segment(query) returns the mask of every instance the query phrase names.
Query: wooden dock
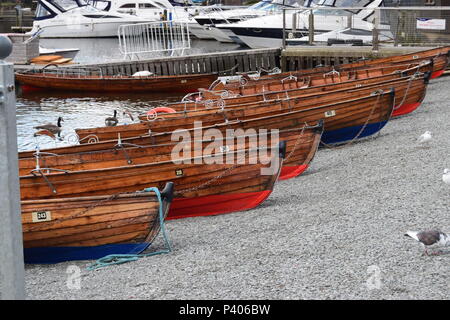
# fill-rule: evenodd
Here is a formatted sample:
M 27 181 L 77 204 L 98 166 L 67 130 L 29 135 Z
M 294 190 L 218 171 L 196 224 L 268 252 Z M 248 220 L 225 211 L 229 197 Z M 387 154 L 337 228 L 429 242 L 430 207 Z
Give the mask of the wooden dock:
M 68 65 L 68 67 L 83 67 L 100 69 L 103 75 L 111 76 L 118 75 L 130 75 L 139 71 L 149 71 L 158 75 L 177 75 L 222 72 L 233 69 L 236 73 L 243 72 L 256 71 L 262 68 L 268 70 L 277 67 L 284 71 L 290 71 L 310 68 L 320 65 L 333 65 L 352 62 L 365 58 L 375 58 L 403 54 L 430 49 L 429 47 L 384 47 L 374 52 L 371 47 L 313 46 L 295 46 L 284 49 L 278 48 L 255 49 L 201 54 L 178 57 L 165 57 L 143 60 L 135 60 L 94 64 L 84 64 Z M 15 65 L 16 70 L 21 70 L 33 68 L 40 68 L 44 66 Z
M 176 75 L 221 72 L 235 68 L 235 72 L 245 72 L 257 70 L 260 68 L 269 69 L 276 67 L 280 67 L 280 58 L 281 48 L 269 48 L 265 49 L 243 50 L 183 56 L 181 57 L 166 57 L 153 59 L 134 61 L 126 61 L 100 64 L 82 65 L 86 67 L 93 67 L 101 69 L 103 75 L 133 74 L 138 71 L 142 71 L 146 70 L 159 75 Z

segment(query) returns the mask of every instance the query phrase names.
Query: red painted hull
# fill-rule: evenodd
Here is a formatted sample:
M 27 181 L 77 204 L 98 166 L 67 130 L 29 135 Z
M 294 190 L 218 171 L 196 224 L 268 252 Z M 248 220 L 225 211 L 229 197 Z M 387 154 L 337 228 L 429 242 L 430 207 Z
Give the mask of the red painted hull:
M 192 198 L 176 198 L 172 201 L 168 215 L 166 220 L 176 219 L 199 216 L 204 216 L 222 214 L 238 211 L 248 210 L 256 207 L 268 198 L 272 191 L 267 189 L 266 191 L 245 193 L 231 194 L 215 195 Z
M 43 91 L 43 89 L 38 87 L 26 85 L 21 85 L 20 88 L 21 86 L 22 93 L 30 93 L 34 92 Z
M 278 180 L 285 180 L 293 178 L 298 176 L 302 174 L 308 167 L 308 165 L 301 165 L 297 166 L 283 166 L 281 170 L 280 176 L 279 176 Z
M 421 103 L 420 102 L 416 102 L 418 103 L 404 104 L 397 109 L 394 110 L 392 116 L 394 117 L 404 115 L 409 113 L 415 110 L 419 107 Z
M 434 79 L 439 77 L 445 72 L 444 68 L 443 70 L 441 70 L 433 72 L 430 78 L 430 79 Z

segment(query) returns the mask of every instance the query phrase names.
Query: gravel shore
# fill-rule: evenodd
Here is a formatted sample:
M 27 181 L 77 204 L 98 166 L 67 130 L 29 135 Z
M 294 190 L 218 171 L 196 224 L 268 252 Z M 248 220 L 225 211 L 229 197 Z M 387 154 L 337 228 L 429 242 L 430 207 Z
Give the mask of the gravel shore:
M 402 234 L 406 231 L 439 228 L 450 233 L 450 187 L 442 182 L 443 169 L 450 166 L 450 77 L 442 77 L 431 81 L 425 99 L 420 108 L 409 115 L 390 121 L 375 139 L 370 138 L 341 148 L 319 150 L 310 168 L 300 177 L 278 183 L 269 199 L 256 209 L 218 216 L 200 217 L 169 221 L 166 225 L 173 248 L 171 253 L 141 259 L 135 262 L 89 271 L 85 268 L 91 261 L 73 262 L 54 265 L 26 265 L 26 290 L 28 299 L 450 299 L 449 265 L 450 253 L 437 256 L 422 256 L 421 245 Z M 415 140 L 426 130 L 432 131 L 433 139 L 429 147 L 419 147 Z M 80 287 L 73 285 L 73 270 L 68 266 L 78 266 L 81 274 Z M 163 249 L 163 242 L 160 236 L 151 250 Z

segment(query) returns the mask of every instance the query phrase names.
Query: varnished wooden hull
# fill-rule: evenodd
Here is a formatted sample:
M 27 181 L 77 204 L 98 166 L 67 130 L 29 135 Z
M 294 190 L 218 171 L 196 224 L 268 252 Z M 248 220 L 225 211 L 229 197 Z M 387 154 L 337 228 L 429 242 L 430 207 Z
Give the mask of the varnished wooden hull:
M 207 99 L 218 98 L 214 91 L 219 92 L 223 91 L 230 95 L 246 95 L 260 93 L 266 91 L 278 91 L 303 88 L 344 82 L 361 79 L 368 79 L 394 73 L 402 73 L 405 75 L 412 75 L 418 71 L 423 72 L 427 72 L 432 70 L 432 66 L 428 60 L 422 64 L 394 65 L 386 67 L 373 67 L 366 69 L 358 69 L 349 71 L 337 72 L 332 72 L 328 74 L 314 74 L 302 77 L 290 76 L 281 80 L 276 78 L 249 82 L 244 85 L 234 83 L 226 84 L 220 83 L 210 92 L 206 91 L 202 92 L 202 96 Z
M 179 113 L 177 118 L 172 113 L 168 119 L 163 118 L 152 121 L 113 127 L 103 127 L 88 129 L 77 129 L 76 132 L 81 139 L 94 134 L 100 141 L 114 139 L 120 134 L 121 137 L 131 137 L 145 134 L 150 131 L 155 132 L 171 131 L 179 129 L 189 129 L 194 127 L 197 121 L 201 121 L 203 126 L 207 126 L 222 122 L 226 119 L 230 121 L 239 119 L 243 120 L 247 120 L 255 118 L 280 114 L 284 112 L 306 110 L 313 107 L 317 107 L 350 100 L 356 98 L 367 96 L 378 90 L 382 90 L 387 91 L 394 87 L 395 93 L 395 100 L 398 105 L 394 108 L 398 115 L 411 111 L 410 105 L 419 104 L 423 99 L 425 95 L 427 82 L 426 78 L 418 76 L 360 88 L 351 90 L 347 90 L 335 91 L 331 93 L 325 93 L 318 95 L 308 95 L 292 98 L 280 100 L 270 100 L 259 102 L 240 105 L 228 108 L 222 111 L 219 109 L 213 109 L 193 111 L 184 113 Z M 334 117 L 339 118 L 339 113 Z M 344 128 L 344 124 L 339 128 L 336 129 Z
M 232 141 L 215 139 L 200 141 L 192 141 L 159 145 L 122 148 L 112 148 L 99 151 L 66 155 L 50 156 L 43 155 L 39 157 L 39 167 L 70 171 L 92 170 L 102 168 L 136 165 L 164 161 L 174 161 L 179 157 L 183 156 L 183 153 L 173 154 L 174 148 L 182 146 L 190 151 L 191 155 L 201 154 L 215 143 L 225 146 L 228 151 L 233 151 L 248 148 L 256 141 L 262 141 L 263 135 L 253 134 L 255 135 L 247 135 Z M 299 128 L 278 131 L 276 138 L 286 142 L 286 158 L 283 162 L 283 167 L 279 178 L 283 180 L 297 176 L 306 170 L 313 158 L 320 143 L 323 127 L 321 123 L 314 126 L 303 126 Z M 28 175 L 35 169 L 37 164 L 35 158 L 21 158 L 19 162 L 19 172 L 20 176 Z M 267 143 L 272 146 L 272 137 L 269 132 L 267 136 Z
M 49 90 L 77 91 L 90 92 L 124 92 L 128 93 L 135 92 L 190 92 L 195 91 L 200 87 L 209 86 L 211 82 L 217 79 L 217 74 L 200 74 L 169 76 L 159 76 L 143 78 L 125 77 L 105 77 L 101 78 L 89 77 L 84 78 L 68 77 L 66 78 L 49 75 L 45 75 L 38 73 L 15 73 L 16 79 L 21 85 Z
M 433 61 L 433 65 L 431 79 L 435 78 L 441 75 L 447 66 L 450 47 L 441 47 L 439 48 L 421 51 L 408 54 L 372 59 L 367 59 L 355 62 L 343 64 L 318 67 L 307 69 L 285 72 L 277 74 L 260 76 L 258 79 L 254 79 L 247 77 L 247 80 L 256 82 L 268 79 L 281 79 L 290 75 L 299 76 L 310 76 L 314 74 L 326 73 L 334 70 L 340 72 L 375 67 L 384 67 L 389 65 L 408 64 L 412 64 L 419 63 L 425 60 L 432 59 Z
M 282 130 L 292 128 L 300 127 L 306 122 L 316 122 L 324 118 L 325 124 L 325 130 L 336 130 L 347 127 L 357 127 L 363 124 L 375 123 L 388 121 L 392 113 L 394 105 L 394 91 L 390 91 L 379 94 L 372 95 L 339 103 L 319 106 L 303 110 L 297 111 L 284 112 L 280 114 L 246 120 L 232 121 L 208 127 L 202 127 L 203 131 L 210 129 L 217 129 L 224 133 L 227 129 L 240 129 L 244 130 L 252 129 L 256 130 L 263 129 L 277 129 Z M 117 139 L 94 143 L 90 143 L 65 147 L 45 149 L 41 151 L 59 154 L 72 154 L 100 150 L 107 148 L 113 148 L 117 143 Z M 122 143 L 145 144 L 143 145 L 167 143 L 171 141 L 172 134 L 170 133 L 154 133 L 136 137 L 122 139 Z M 33 157 L 34 151 L 19 152 L 19 158 Z M 339 110 L 337 116 L 325 117 L 325 113 Z M 371 131 L 351 138 L 363 137 L 374 133 Z M 187 135 L 194 136 L 194 129 L 189 129 Z M 279 105 L 276 108 L 284 107 Z M 270 108 L 275 107 L 271 104 Z
M 108 196 L 94 196 L 70 198 L 35 200 L 22 201 L 22 223 L 25 263 L 56 263 L 64 261 L 97 259 L 110 254 L 138 254 L 147 248 L 158 234 L 160 230 L 159 202 L 154 192 L 138 192 L 127 194 L 121 194 L 114 197 Z M 173 194 L 172 186 L 168 184 L 162 194 L 162 218 L 164 219 L 168 212 Z
M 317 94 L 342 90 L 351 90 L 361 87 L 394 80 L 398 80 L 406 76 L 399 73 L 392 73 L 387 75 L 373 77 L 366 79 L 345 81 L 340 83 L 328 84 L 311 87 L 289 89 L 280 91 L 269 91 L 241 96 L 221 96 L 220 92 L 212 99 L 207 99 L 203 98 L 200 91 L 197 101 L 192 100 L 167 104 L 165 106 L 178 112 L 197 111 L 201 111 L 207 109 L 216 109 L 223 106 L 225 108 L 256 102 L 277 99 L 281 99 L 297 97 L 306 95 Z M 176 114 L 161 113 L 157 113 L 156 118 L 161 117 L 167 118 L 179 116 Z M 154 116 L 150 116 L 146 114 L 143 114 L 138 117 L 142 121 L 150 121 L 154 119 Z
M 259 149 L 249 149 L 224 153 L 223 157 L 231 156 L 236 161 L 220 163 L 208 163 L 212 158 L 207 156 L 188 158 L 183 163 L 175 164 L 170 161 L 147 164 L 62 173 L 32 175 L 20 177 L 21 200 L 26 200 L 71 197 L 80 197 L 90 195 L 109 195 L 143 189 L 148 186 L 157 186 L 161 188 L 167 181 L 173 181 L 175 187 L 174 204 L 187 199 L 194 204 L 196 198 L 200 199 L 198 206 L 191 206 L 189 210 L 184 209 L 181 214 L 177 210 L 177 205 L 169 210 L 168 218 L 178 218 L 200 214 L 218 214 L 249 209 L 249 204 L 239 200 L 234 205 L 224 206 L 219 205 L 214 201 L 219 195 L 245 198 L 246 194 L 264 194 L 266 197 L 258 197 L 263 202 L 273 189 L 274 184 L 280 173 L 285 150 L 285 143 L 280 143 L 281 146 L 268 150 L 270 157 L 267 162 L 259 161 Z M 261 203 L 252 202 L 251 208 Z

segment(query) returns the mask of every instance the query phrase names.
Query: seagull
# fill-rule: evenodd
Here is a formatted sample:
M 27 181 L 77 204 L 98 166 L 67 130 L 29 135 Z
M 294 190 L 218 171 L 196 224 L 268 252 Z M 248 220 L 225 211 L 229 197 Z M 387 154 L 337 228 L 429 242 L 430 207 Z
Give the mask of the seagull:
M 430 131 L 427 131 L 421 135 L 418 139 L 418 143 L 421 144 L 425 144 L 429 143 L 432 139 L 432 135 Z
M 446 168 L 445 170 L 444 168 L 444 173 L 442 177 L 442 180 L 448 185 L 450 185 L 450 169 Z
M 429 255 L 427 250 L 427 246 L 430 246 L 435 244 L 441 246 L 446 246 L 450 245 L 450 236 L 438 230 L 429 230 L 427 231 L 408 231 L 404 234 L 410 237 L 421 243 L 425 250 L 423 254 Z
M 60 139 L 61 129 L 62 131 L 61 126 L 62 128 L 61 122 L 64 121 L 62 117 L 59 117 L 57 121 L 57 125 L 50 123 L 45 124 L 34 127 L 34 129 L 38 129 L 40 131 L 37 131 L 34 135 L 35 137 L 41 135 L 47 135 L 53 138 L 54 139 L 56 134 Z

